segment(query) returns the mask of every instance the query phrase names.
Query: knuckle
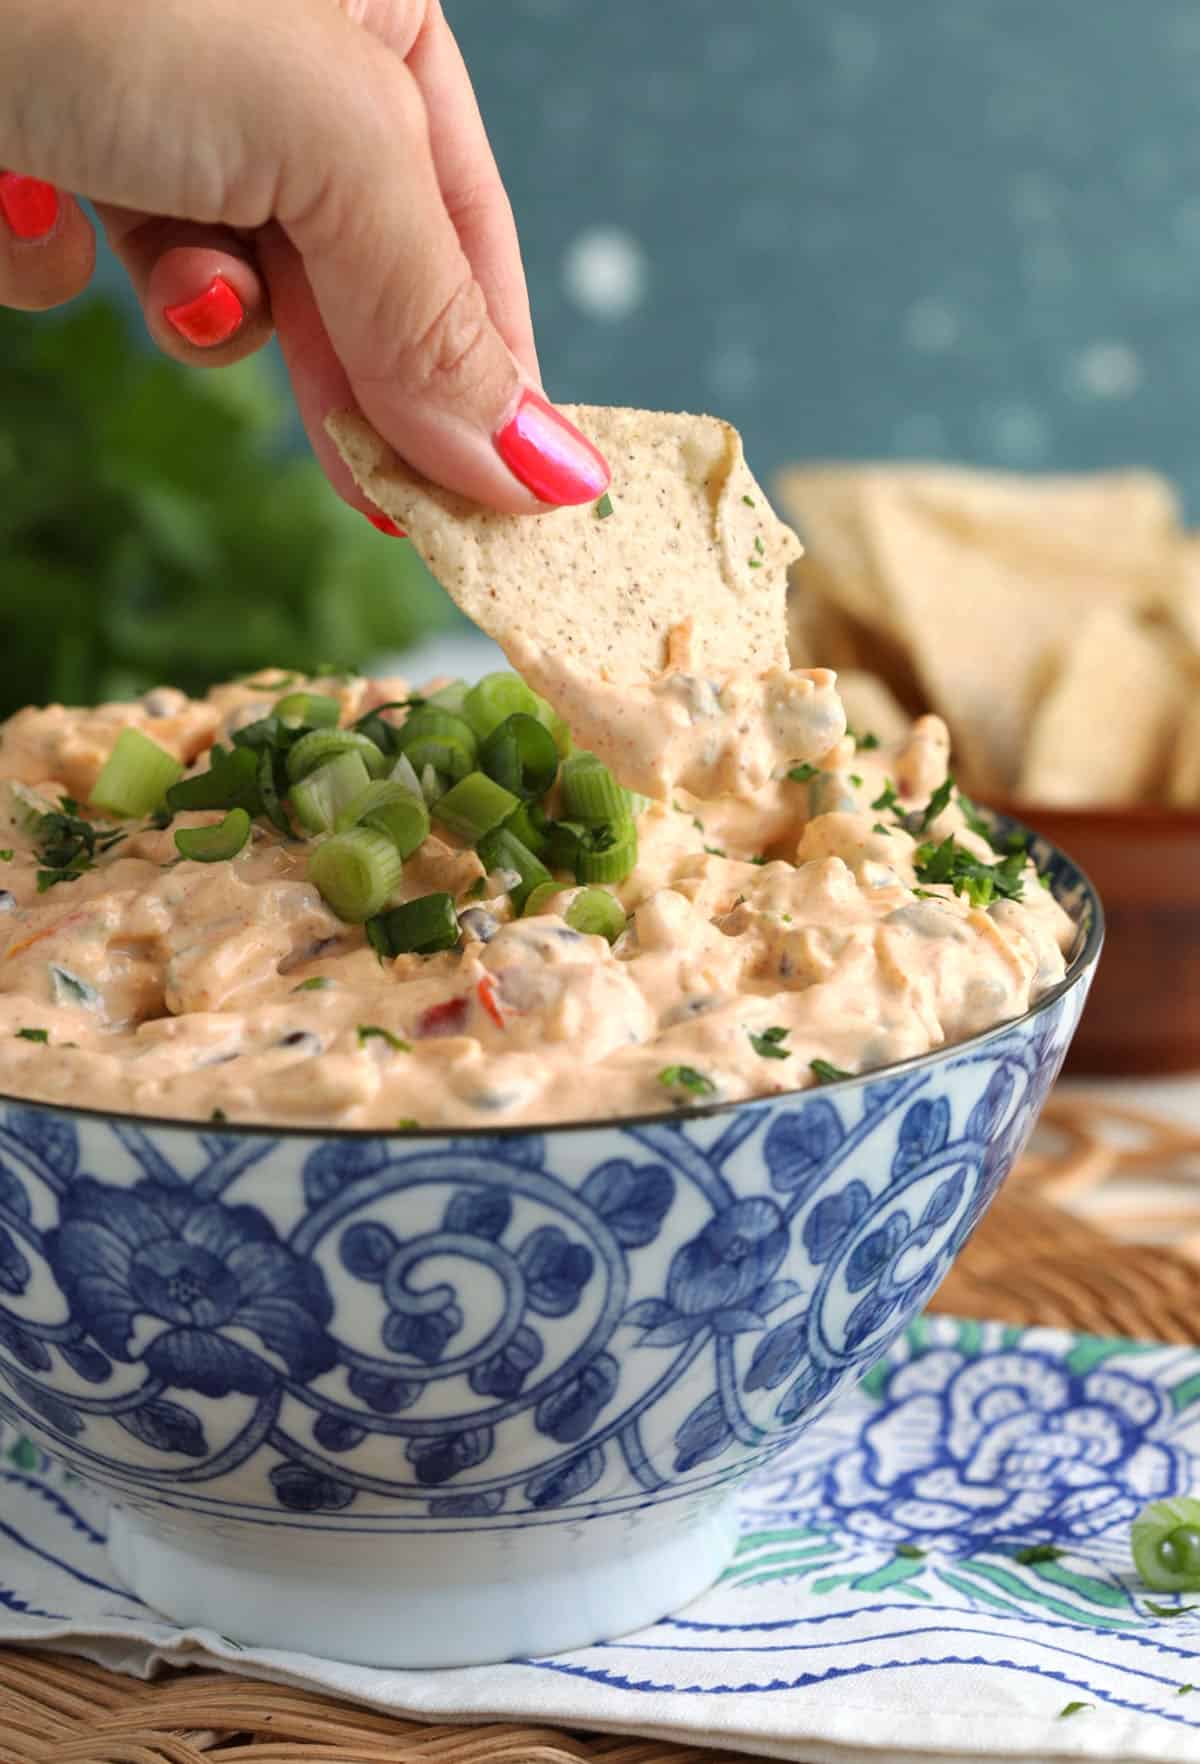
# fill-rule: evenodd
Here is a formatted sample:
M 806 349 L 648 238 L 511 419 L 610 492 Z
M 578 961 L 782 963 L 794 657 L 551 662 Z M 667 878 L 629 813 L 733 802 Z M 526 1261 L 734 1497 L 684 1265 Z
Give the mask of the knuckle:
M 424 391 L 455 398 L 469 395 L 487 378 L 492 330 L 484 295 L 477 282 L 468 275 L 459 282 L 406 351 L 407 377 Z

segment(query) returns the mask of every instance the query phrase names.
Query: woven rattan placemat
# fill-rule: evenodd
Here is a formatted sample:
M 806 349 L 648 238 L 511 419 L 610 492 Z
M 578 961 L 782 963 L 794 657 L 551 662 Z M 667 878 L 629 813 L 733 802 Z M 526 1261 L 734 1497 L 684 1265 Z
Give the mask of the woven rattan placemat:
M 1054 1097 L 1035 1151 L 1020 1165 L 931 1306 L 958 1315 L 1184 1343 L 1200 1337 L 1200 1136 L 1137 1110 Z M 312 1693 L 211 1672 L 180 1671 L 148 1685 L 57 1654 L 0 1648 L 0 1764 L 582 1764 L 717 1764 L 726 1754 L 618 1736 L 574 1734 L 509 1724 L 458 1727 L 405 1721 Z

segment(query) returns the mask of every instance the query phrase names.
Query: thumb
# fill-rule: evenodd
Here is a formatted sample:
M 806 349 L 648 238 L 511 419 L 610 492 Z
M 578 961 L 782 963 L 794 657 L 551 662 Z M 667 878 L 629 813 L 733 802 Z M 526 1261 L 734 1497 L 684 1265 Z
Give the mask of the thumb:
M 509 513 L 592 501 L 606 490 L 610 474 L 601 454 L 527 380 L 489 315 L 486 299 L 470 268 L 438 182 L 424 102 L 416 81 L 401 58 L 334 9 L 320 21 L 339 38 L 335 55 L 323 57 L 316 109 L 298 106 L 302 137 L 285 156 L 276 205 L 278 224 L 299 256 L 323 328 L 359 407 L 402 457 L 426 476 L 476 501 Z

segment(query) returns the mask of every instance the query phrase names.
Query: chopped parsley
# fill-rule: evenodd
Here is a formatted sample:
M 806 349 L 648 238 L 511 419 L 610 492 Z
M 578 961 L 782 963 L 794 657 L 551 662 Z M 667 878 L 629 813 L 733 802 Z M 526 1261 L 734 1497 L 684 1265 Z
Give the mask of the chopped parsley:
M 664 1088 L 683 1090 L 694 1096 L 710 1096 L 716 1094 L 716 1085 L 706 1076 L 689 1065 L 672 1065 L 661 1070 L 658 1075 L 658 1081 Z
M 752 855 L 746 861 L 757 866 L 765 866 L 768 861 L 765 855 Z
M 787 775 L 789 780 L 799 783 L 805 783 L 818 775 L 819 767 L 809 762 L 804 762 L 789 769 Z
M 908 1559 L 923 1559 L 927 1553 L 923 1548 L 909 1543 L 901 1543 L 896 1546 L 894 1553 L 897 1557 Z
M 595 513 L 598 518 L 603 519 L 609 517 L 614 513 L 614 509 L 610 494 L 606 491 L 595 505 Z
M 754 507 L 755 505 L 754 499 L 747 493 L 742 495 L 742 500 L 745 505 L 749 507 Z
M 855 788 L 862 788 L 864 780 L 861 774 L 853 773 L 848 775 L 850 784 Z
M 324 976 L 312 976 L 299 983 L 293 988 L 293 992 L 302 992 L 324 990 L 330 988 L 334 983 L 331 978 Z
M 760 1033 L 749 1032 L 749 1038 L 754 1051 L 763 1058 L 782 1060 L 789 1057 L 789 1051 L 783 1044 L 791 1031 L 785 1026 L 776 1025 L 769 1027 Z
M 880 748 L 880 737 L 872 731 L 860 734 L 848 725 L 846 733 L 855 743 L 856 751 L 870 751 Z
M 43 893 L 56 884 L 74 881 L 85 871 L 94 866 L 97 855 L 106 852 L 127 836 L 120 829 L 101 831 L 79 814 L 79 804 L 70 796 L 62 796 L 58 810 L 46 812 L 36 820 L 34 834 L 40 866 L 37 873 L 38 892 Z
M 0 851 L 0 861 L 7 862 L 12 861 L 15 851 L 11 848 L 6 848 Z
M 915 874 L 920 882 L 931 885 L 949 885 L 956 894 L 964 895 L 973 907 L 985 906 L 996 898 L 1018 900 L 1023 897 L 1022 875 L 1026 861 L 1024 851 L 1014 851 L 995 864 L 988 864 L 976 858 L 957 843 L 952 834 L 939 844 L 928 842 L 918 847 L 914 855 Z
M 919 822 L 920 831 L 926 831 L 949 805 L 955 788 L 953 776 L 948 774 L 946 778 L 932 794 Z
M 1074 1700 L 1067 1703 L 1059 1712 L 1059 1718 L 1069 1717 L 1082 1711 L 1094 1709 L 1095 1705 L 1088 1701 Z
M 764 555 L 764 546 L 761 537 L 756 535 L 754 543 L 756 553 L 761 556 Z
M 991 829 L 988 823 L 979 812 L 973 801 L 960 790 L 957 799 L 959 808 L 970 831 L 991 843 Z
M 359 1045 L 364 1045 L 373 1038 L 383 1039 L 393 1051 L 411 1052 L 411 1043 L 399 1037 L 384 1027 L 372 1024 L 360 1025 L 356 1028 Z
M 888 827 L 883 823 L 878 821 L 873 823 L 872 830 L 891 837 L 894 829 Z
M 396 1130 L 414 1130 L 419 1128 L 420 1124 L 415 1118 L 399 1118 L 395 1124 Z
M 818 1058 L 810 1061 L 810 1069 L 820 1084 L 824 1084 L 850 1078 L 854 1075 L 846 1070 L 837 1067 L 827 1060 Z
M 43 1028 L 20 1028 L 14 1033 L 17 1038 L 40 1044 L 47 1044 L 49 1040 L 49 1031 Z
M 760 569 L 762 566 L 762 559 L 752 556 L 747 559 L 748 566 L 752 569 Z
M 1192 1694 L 1196 1687 L 1190 1683 L 1186 1683 L 1179 1686 L 1176 1693 L 1178 1695 Z
M 895 784 L 891 779 L 887 779 L 881 794 L 870 803 L 871 808 L 878 812 L 896 811 L 900 800 Z
M 1016 1552 L 1013 1559 L 1020 1565 L 1035 1565 L 1057 1561 L 1066 1553 L 1062 1548 L 1048 1544 L 1039 1544 L 1024 1548 Z
M 725 849 L 705 844 L 703 848 L 707 854 L 723 858 L 727 855 Z
M 220 1123 L 226 1122 L 228 1118 L 226 1113 L 221 1107 L 214 1107 L 211 1112 L 209 1118 L 211 1122 Z

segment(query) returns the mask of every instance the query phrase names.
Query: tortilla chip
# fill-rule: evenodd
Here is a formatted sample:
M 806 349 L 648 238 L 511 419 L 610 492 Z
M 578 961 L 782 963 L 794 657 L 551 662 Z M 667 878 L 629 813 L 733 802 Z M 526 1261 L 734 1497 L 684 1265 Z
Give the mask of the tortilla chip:
M 907 651 L 924 697 L 951 725 L 963 775 L 975 791 L 1007 793 L 1018 783 L 1025 732 L 1052 663 L 1097 604 L 1150 605 L 1174 573 L 1179 517 L 1171 488 L 1154 474 L 1135 471 L 1037 479 L 954 468 L 829 466 L 787 471 L 779 481 L 781 500 L 800 525 L 811 551 L 797 577 L 812 569 L 821 589 L 856 618 L 866 618 Z
M 604 453 L 613 472 L 607 516 L 599 503 L 524 516 L 496 514 L 426 481 L 405 465 L 357 412 L 335 413 L 326 425 L 363 493 L 403 526 L 429 568 L 464 612 L 524 666 L 531 646 L 616 683 L 646 681 L 666 667 L 669 633 L 691 618 L 691 666 L 715 677 L 787 666 L 786 568 L 801 550 L 794 534 L 779 521 L 745 463 L 738 433 L 719 419 L 602 407 L 561 407 Z
M 1144 627 L 1125 608 L 1110 605 L 1097 610 L 1063 654 L 1061 670 L 1033 719 L 1019 785 L 1021 800 L 1064 807 L 1126 804 L 1164 794 L 1167 767 L 1176 728 L 1188 695 L 1187 681 L 1162 634 Z
M 838 672 L 837 686 L 846 714 L 848 725 L 860 735 L 874 734 L 884 747 L 904 741 L 911 727 L 912 719 L 882 679 L 871 673 L 852 670 Z

